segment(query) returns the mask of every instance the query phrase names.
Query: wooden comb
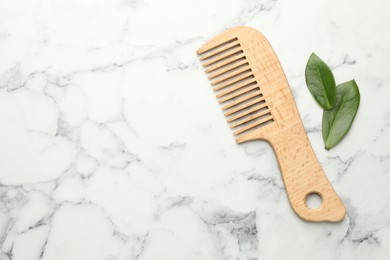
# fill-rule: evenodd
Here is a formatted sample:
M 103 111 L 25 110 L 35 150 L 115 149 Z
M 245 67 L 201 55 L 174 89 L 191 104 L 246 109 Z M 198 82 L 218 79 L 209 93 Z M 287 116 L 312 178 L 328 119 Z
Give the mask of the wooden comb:
M 288 83 L 277 57 L 267 39 L 255 29 L 241 26 L 227 30 L 210 40 L 197 51 L 213 88 L 236 138 L 236 143 L 242 143 L 247 141 L 264 140 L 270 143 L 274 150 L 281 170 L 284 183 L 291 206 L 298 216 L 307 221 L 316 222 L 339 222 L 345 217 L 345 207 L 330 184 L 319 163 L 308 139 Z M 320 207 L 315 209 L 309 208 L 306 201 L 308 194 L 318 194 L 322 200 Z

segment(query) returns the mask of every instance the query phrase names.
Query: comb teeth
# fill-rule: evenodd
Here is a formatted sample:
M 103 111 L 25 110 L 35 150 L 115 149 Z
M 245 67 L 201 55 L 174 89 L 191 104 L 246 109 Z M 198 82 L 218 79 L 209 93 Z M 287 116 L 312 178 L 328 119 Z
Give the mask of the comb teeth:
M 269 123 L 274 121 L 266 101 L 251 69 L 250 64 L 246 57 L 241 45 L 237 38 L 233 38 L 198 52 L 204 68 L 210 79 L 218 100 L 221 105 L 229 124 L 233 131 L 234 135 L 241 135 L 264 126 Z

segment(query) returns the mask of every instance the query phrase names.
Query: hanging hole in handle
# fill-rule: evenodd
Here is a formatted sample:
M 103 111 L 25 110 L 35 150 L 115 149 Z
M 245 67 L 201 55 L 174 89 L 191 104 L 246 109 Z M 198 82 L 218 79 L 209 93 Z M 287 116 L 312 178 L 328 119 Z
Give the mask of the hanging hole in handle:
M 316 209 L 320 208 L 323 202 L 323 200 L 321 194 L 317 192 L 311 192 L 306 195 L 305 202 L 308 208 L 312 209 Z

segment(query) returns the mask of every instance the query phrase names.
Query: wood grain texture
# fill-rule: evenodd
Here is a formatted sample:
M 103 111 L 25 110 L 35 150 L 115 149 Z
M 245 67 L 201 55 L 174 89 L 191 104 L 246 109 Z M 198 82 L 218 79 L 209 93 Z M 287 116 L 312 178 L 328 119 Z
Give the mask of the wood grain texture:
M 247 27 L 237 27 L 226 31 L 207 42 L 197 52 L 205 68 L 206 73 L 210 73 L 213 88 L 236 138 L 237 144 L 249 141 L 262 140 L 269 142 L 273 148 L 279 164 L 290 204 L 298 216 L 307 221 L 316 222 L 338 222 L 344 218 L 346 211 L 344 206 L 326 177 L 319 163 L 308 139 L 288 83 L 278 59 L 266 38 L 257 30 Z M 322 197 L 322 205 L 316 209 L 309 208 L 306 203 L 306 198 L 310 193 L 316 193 Z

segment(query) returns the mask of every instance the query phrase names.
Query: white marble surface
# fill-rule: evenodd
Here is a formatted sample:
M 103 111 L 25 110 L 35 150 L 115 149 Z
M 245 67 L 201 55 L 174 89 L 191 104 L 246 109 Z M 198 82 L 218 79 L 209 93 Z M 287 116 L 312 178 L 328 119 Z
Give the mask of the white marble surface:
M 277 0 L 260 1 L 246 0 L 233 1 L 125 0 L 111 1 L 3 0 L 0 4 L 0 259 L 88 260 L 113 259 L 147 260 L 314 259 L 390 259 L 390 82 L 389 65 L 390 56 L 389 1 L 346 0 L 297 1 Z M 285 70 L 310 139 L 323 168 L 347 207 L 348 215 L 343 222 L 336 224 L 312 224 L 301 221 L 289 207 L 277 164 L 270 146 L 261 142 L 236 145 L 194 51 L 210 37 L 234 25 L 249 25 L 263 32 L 274 47 Z M 345 140 L 329 152 L 324 150 L 320 133 L 321 113 L 305 86 L 303 73 L 307 59 L 313 51 L 331 65 L 338 83 L 355 78 L 360 87 L 361 103 L 354 125 Z

